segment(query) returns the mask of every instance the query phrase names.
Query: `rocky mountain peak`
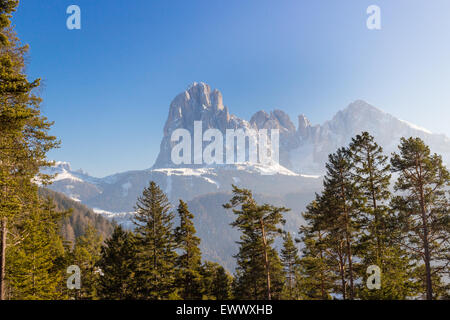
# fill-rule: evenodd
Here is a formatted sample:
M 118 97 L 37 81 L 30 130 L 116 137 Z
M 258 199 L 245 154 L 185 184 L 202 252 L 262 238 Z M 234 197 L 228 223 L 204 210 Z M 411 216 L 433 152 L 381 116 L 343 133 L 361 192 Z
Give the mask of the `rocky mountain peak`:
M 54 164 L 53 168 L 57 169 L 61 171 L 72 171 L 71 166 L 69 162 L 57 161 Z
M 264 111 L 258 111 L 251 117 L 250 124 L 255 127 L 259 129 L 279 129 L 280 133 L 287 132 L 293 133 L 296 129 L 294 124 L 292 122 L 289 117 L 285 112 L 281 110 L 276 109 L 268 113 Z
M 298 130 L 299 134 L 303 137 L 305 136 L 309 127 L 311 127 L 311 124 L 304 114 L 302 114 L 298 116 Z
M 443 154 L 446 160 L 450 154 L 450 143 L 448 138 L 444 136 L 433 135 L 427 130 L 398 119 L 362 100 L 357 100 L 351 103 L 344 109 L 336 113 L 332 119 L 321 124 L 312 126 L 309 120 L 302 114 L 298 116 L 298 128 L 294 125 L 286 113 L 278 109 L 268 112 L 262 110 L 255 113 L 251 118 L 249 122 L 229 113 L 223 102 L 221 92 L 202 82 L 195 82 L 175 98 L 170 105 L 169 115 L 166 122 L 160 152 L 153 168 L 164 168 L 173 167 L 170 157 L 173 144 L 170 140 L 172 132 L 180 127 L 193 133 L 194 121 L 202 121 L 203 131 L 213 128 L 225 133 L 226 129 L 279 129 L 280 135 L 279 146 L 280 164 L 285 167 L 296 172 L 311 174 L 322 174 L 324 170 L 324 164 L 327 160 L 328 154 L 349 143 L 352 137 L 364 131 L 371 133 L 388 154 L 395 151 L 401 137 L 419 136 L 431 146 L 433 151 Z

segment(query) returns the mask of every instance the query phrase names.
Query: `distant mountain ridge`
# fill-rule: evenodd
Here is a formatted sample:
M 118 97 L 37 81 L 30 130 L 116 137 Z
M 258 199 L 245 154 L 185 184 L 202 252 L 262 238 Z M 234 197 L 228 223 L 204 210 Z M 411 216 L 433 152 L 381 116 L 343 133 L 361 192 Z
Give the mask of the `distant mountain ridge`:
M 259 111 L 254 114 L 249 121 L 237 117 L 229 113 L 228 107 L 223 104 L 222 94 L 216 89 L 212 90 L 207 84 L 201 82 L 192 84 L 187 90 L 177 96 L 170 104 L 169 114 L 164 127 L 164 134 L 161 144 L 159 154 L 153 168 L 182 167 L 186 165 L 174 165 L 170 158 L 172 148 L 175 143 L 170 141 L 172 133 L 177 129 L 186 129 L 193 135 L 193 127 L 194 121 L 202 121 L 204 131 L 210 128 L 218 129 L 224 134 L 226 129 L 242 129 L 246 131 L 253 129 L 278 129 L 280 133 L 280 165 L 294 172 L 306 174 L 324 174 L 324 166 L 328 155 L 340 147 L 348 144 L 353 136 L 368 130 L 385 149 L 388 154 L 395 151 L 401 137 L 417 136 L 421 138 L 431 147 L 433 151 L 443 155 L 445 161 L 450 160 L 450 141 L 446 136 L 433 134 L 427 130 L 398 119 L 361 100 L 355 101 L 343 110 L 338 112 L 332 119 L 320 125 L 312 125 L 305 115 L 299 114 L 296 127 L 289 116 L 281 110 L 274 110 L 268 113 L 264 111 Z

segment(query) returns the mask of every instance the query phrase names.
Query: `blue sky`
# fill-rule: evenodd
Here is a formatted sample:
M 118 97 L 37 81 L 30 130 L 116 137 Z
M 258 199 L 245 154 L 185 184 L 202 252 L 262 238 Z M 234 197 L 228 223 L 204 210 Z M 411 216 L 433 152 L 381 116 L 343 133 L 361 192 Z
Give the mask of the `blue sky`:
M 51 159 L 71 162 L 73 168 L 81 168 L 93 175 L 100 176 L 128 170 L 150 168 L 156 158 L 170 101 L 193 81 L 203 81 L 220 90 L 231 112 L 246 119 L 259 110 L 284 109 L 296 123 L 296 115 L 303 113 L 314 123 L 322 123 L 356 99 L 362 99 L 402 119 L 450 136 L 450 1 L 446 0 L 317 0 L 313 1 L 291 0 L 183 0 L 158 1 L 154 0 L 22 0 L 13 20 L 21 40 L 31 46 L 28 73 L 31 78 L 43 78 L 43 113 L 56 124 L 51 132 L 62 139 L 62 147 L 49 155 Z M 381 7 L 382 29 L 374 32 L 366 28 L 366 8 L 373 3 Z M 71 3 L 81 7 L 82 30 L 66 29 L 66 9 Z

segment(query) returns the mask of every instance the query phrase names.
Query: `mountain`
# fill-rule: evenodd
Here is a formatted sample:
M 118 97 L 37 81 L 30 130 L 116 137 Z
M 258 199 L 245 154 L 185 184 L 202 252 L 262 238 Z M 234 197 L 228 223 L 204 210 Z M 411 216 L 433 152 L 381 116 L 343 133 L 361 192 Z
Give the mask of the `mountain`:
M 314 174 L 323 174 L 324 170 L 323 164 L 327 161 L 328 154 L 336 151 L 339 147 L 348 145 L 352 137 L 364 131 L 368 131 L 384 149 L 385 153 L 389 155 L 396 150 L 401 137 L 420 137 L 430 146 L 431 151 L 442 155 L 445 163 L 449 163 L 450 157 L 450 139 L 440 134 L 434 134 L 427 130 L 399 119 L 361 100 L 357 100 L 338 113 L 330 120 L 321 125 L 311 125 L 304 115 L 299 116 L 299 121 L 296 135 L 299 141 L 299 146 L 289 151 L 289 162 L 284 164 L 290 169 L 296 172 L 308 172 Z
M 73 171 L 68 163 L 59 162 L 44 172 L 56 175 L 50 188 L 90 207 L 107 218 L 131 228 L 130 220 L 136 200 L 151 180 L 155 181 L 166 193 L 175 207 L 179 198 L 186 200 L 196 215 L 195 222 L 202 244 L 202 249 L 207 259 L 220 262 L 229 268 L 233 268 L 232 255 L 236 253 L 235 241 L 239 235 L 228 225 L 233 219 L 233 214 L 222 209 L 222 204 L 229 200 L 232 184 L 251 189 L 259 200 L 289 207 L 293 209 L 287 218 L 287 229 L 295 233 L 302 222 L 301 212 L 314 197 L 314 192 L 320 192 L 328 154 L 335 152 L 337 148 L 347 145 L 353 136 L 364 131 L 369 131 L 388 154 L 395 151 L 401 137 L 420 137 L 429 145 L 432 151 L 442 155 L 445 163 L 450 163 L 450 141 L 446 136 L 432 133 L 427 130 L 396 118 L 361 100 L 357 100 L 323 124 L 312 125 L 305 115 L 299 115 L 296 126 L 287 114 L 280 110 L 256 112 L 248 121 L 231 114 L 224 104 L 221 93 L 202 82 L 191 85 L 171 102 L 158 156 L 152 168 L 120 173 L 103 178 L 96 178 L 80 171 Z M 248 154 L 244 162 L 231 164 L 174 164 L 171 160 L 171 153 L 175 143 L 171 139 L 172 133 L 179 128 L 195 137 L 194 121 L 202 121 L 202 133 L 209 129 L 218 129 L 225 138 L 227 129 L 240 129 L 252 139 L 258 139 L 254 131 L 264 129 L 279 129 L 279 164 L 249 163 Z M 203 150 L 209 143 L 201 142 Z M 224 140 L 224 154 L 228 151 Z M 195 148 L 191 145 L 191 158 Z M 250 149 L 248 143 L 244 149 Z

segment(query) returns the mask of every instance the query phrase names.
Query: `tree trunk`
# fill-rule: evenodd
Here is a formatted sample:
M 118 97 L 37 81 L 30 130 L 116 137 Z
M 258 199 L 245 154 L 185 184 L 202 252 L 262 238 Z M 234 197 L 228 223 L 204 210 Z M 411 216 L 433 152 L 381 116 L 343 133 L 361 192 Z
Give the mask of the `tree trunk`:
M 6 275 L 6 249 L 7 227 L 7 219 L 8 218 L 4 217 L 1 222 L 1 245 L 0 256 L 1 254 L 0 261 L 0 300 L 5 300 L 6 298 L 5 273 Z
M 420 195 L 421 215 L 423 227 L 423 237 L 424 255 L 424 259 L 426 271 L 426 294 L 427 300 L 432 300 L 433 298 L 432 278 L 431 275 L 431 268 L 430 259 L 431 261 L 429 246 L 429 236 L 425 205 L 424 202 L 424 198 L 422 184 L 420 187 Z
M 323 300 L 325 300 L 325 294 L 324 277 L 323 262 L 323 252 L 321 248 L 320 250 L 320 254 L 321 272 L 321 282 L 320 280 L 321 286 L 321 295 Z M 323 241 L 322 240 L 321 234 L 319 230 L 319 242 Z
M 370 156 L 370 152 L 367 152 L 368 161 L 369 167 L 369 174 L 370 184 L 372 199 L 374 213 L 375 223 L 375 230 L 377 246 L 376 259 L 377 257 L 377 264 L 383 266 L 383 261 L 382 257 L 383 255 L 382 250 L 382 246 L 380 236 L 380 228 L 379 224 L 380 222 L 378 208 L 377 204 L 375 188 L 374 184 L 373 171 L 372 160 Z
M 352 253 L 350 237 L 350 227 L 349 229 L 350 219 L 348 209 L 346 203 L 346 197 L 344 187 L 342 183 L 341 187 L 341 194 L 343 203 L 343 207 L 345 219 L 345 233 L 347 252 L 347 256 L 349 268 L 350 284 L 349 296 L 350 300 L 353 300 L 354 296 L 354 287 L 353 272 Z M 342 170 L 340 170 L 341 178 L 342 178 L 342 182 L 344 181 Z
M 344 264 L 344 260 L 341 254 L 339 256 L 339 263 L 341 279 L 342 290 L 343 300 L 346 300 L 347 297 L 346 292 L 346 286 L 345 273 Z
M 267 279 L 267 299 L 270 300 L 271 300 L 271 287 L 270 270 L 270 266 L 268 257 L 267 246 L 267 242 L 265 232 L 264 223 L 262 219 L 260 219 L 260 223 L 262 231 L 263 243 L 264 248 L 265 264 Z

